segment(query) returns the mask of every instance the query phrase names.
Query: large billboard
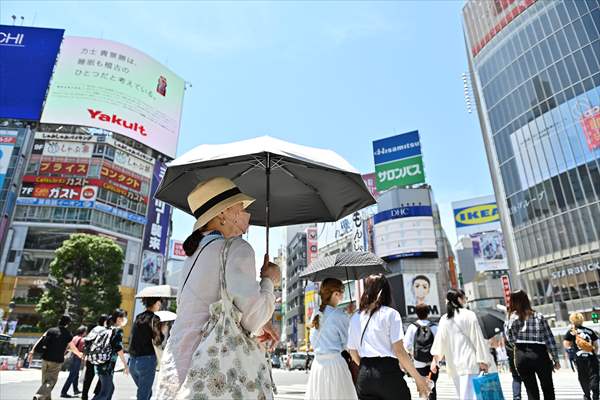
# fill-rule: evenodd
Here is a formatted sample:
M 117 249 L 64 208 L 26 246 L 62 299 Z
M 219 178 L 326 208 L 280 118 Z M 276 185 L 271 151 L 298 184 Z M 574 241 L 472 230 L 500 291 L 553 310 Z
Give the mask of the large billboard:
M 382 191 L 395 187 L 403 187 L 417 184 L 425 182 L 425 178 L 418 130 L 379 140 L 373 142 L 373 153 L 375 166 L 376 182 L 376 187 L 378 191 Z
M 106 40 L 78 37 L 65 37 L 63 42 L 42 115 L 42 122 L 49 123 L 90 126 L 104 129 L 127 136 L 171 157 L 175 157 L 178 139 L 183 97 L 185 84 L 183 79 L 144 53 L 123 44 Z
M 440 307 L 436 276 L 435 274 L 415 274 L 403 273 L 404 287 L 404 294 L 406 306 L 407 316 L 412 316 L 416 315 L 416 306 L 422 304 L 429 305 L 430 315 L 435 316 L 440 316 Z
M 8 118 L 34 120 L 39 120 L 42 106 L 64 32 L 62 29 L 50 29 L 0 25 L 0 118 Z
M 476 270 L 482 272 L 489 271 L 508 270 L 507 257 L 504 241 L 502 231 L 489 231 L 471 235 L 473 249 L 474 261 Z
M 166 255 L 167 247 L 168 232 L 171 215 L 171 207 L 162 201 L 154 198 L 154 195 L 166 171 L 166 165 L 161 161 L 157 160 L 154 171 L 150 196 L 152 200 L 149 205 L 147 215 L 148 223 L 145 228 L 144 239 L 144 249 L 155 252 Z
M 452 205 L 455 224 L 458 237 L 482 232 L 500 230 L 500 218 L 496 201 L 494 196 L 484 196 L 451 203 Z
M 421 205 L 419 206 L 407 206 L 395 208 L 380 212 L 374 216 L 374 240 L 375 252 L 378 256 L 388 260 L 405 257 L 432 256 L 437 256 L 437 246 L 431 205 Z
M 9 167 L 14 147 L 17 141 L 17 131 L 11 130 L 1 130 L 0 133 L 0 190 L 2 189 L 4 182 L 5 177 Z

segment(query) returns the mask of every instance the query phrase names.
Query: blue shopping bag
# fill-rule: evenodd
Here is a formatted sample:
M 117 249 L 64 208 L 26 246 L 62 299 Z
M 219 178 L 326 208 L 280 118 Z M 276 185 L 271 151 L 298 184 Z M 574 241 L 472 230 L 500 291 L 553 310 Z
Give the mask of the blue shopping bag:
M 502 390 L 498 373 L 489 373 L 487 374 L 482 374 L 477 377 L 473 379 L 473 384 L 477 400 L 504 400 Z

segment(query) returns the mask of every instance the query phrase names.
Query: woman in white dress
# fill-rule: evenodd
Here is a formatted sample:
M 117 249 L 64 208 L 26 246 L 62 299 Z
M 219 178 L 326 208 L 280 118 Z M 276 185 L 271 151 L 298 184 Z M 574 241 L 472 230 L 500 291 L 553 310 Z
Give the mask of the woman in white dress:
M 310 336 L 310 342 L 314 348 L 315 358 L 312 364 L 305 396 L 305 400 L 358 400 L 348 365 L 340 353 L 346 348 L 348 336 L 349 317 L 343 310 L 335 308 L 343 298 L 344 286 L 340 280 L 332 278 L 327 278 L 321 284 L 319 291 L 321 306 L 313 318 Z
M 495 365 L 491 357 L 487 342 L 483 335 L 476 316 L 474 312 L 464 308 L 466 301 L 464 292 L 459 289 L 450 289 L 447 294 L 447 313 L 441 317 L 436 335 L 432 346 L 431 353 L 434 357 L 431 368 L 434 373 L 438 370 L 439 361 L 445 357 L 448 375 L 453 379 L 459 400 L 475 400 L 475 394 L 473 384 L 473 378 L 477 377 L 480 372 L 486 372 L 491 368 L 495 369 Z
M 267 256 L 260 272 L 261 281 L 257 284 L 254 250 L 240 236 L 248 230 L 250 214 L 244 210 L 255 200 L 240 191 L 230 179 L 218 177 L 200 183 L 188 196 L 188 203 L 197 220 L 192 233 L 183 244 L 187 257 L 184 264 L 177 302 L 178 317 L 172 329 L 162 357 L 158 382 L 158 400 L 170 400 L 176 398 L 191 366 L 193 355 L 202 339 L 202 329 L 210 316 L 209 306 L 220 300 L 220 258 L 226 239 L 235 238 L 230 244 L 225 269 L 225 279 L 227 290 L 235 306 L 242 312 L 241 325 L 247 331 L 257 334 L 259 340 L 279 340 L 269 322 L 273 314 L 275 301 L 274 286 L 280 282 L 281 273 L 278 266 L 269 262 Z

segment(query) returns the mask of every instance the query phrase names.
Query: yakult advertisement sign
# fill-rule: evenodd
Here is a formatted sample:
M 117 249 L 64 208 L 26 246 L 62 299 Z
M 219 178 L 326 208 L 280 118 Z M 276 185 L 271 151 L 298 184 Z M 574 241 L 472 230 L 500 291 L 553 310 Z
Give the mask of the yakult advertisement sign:
M 184 89 L 184 80 L 149 56 L 135 49 L 113 41 L 79 37 L 65 37 L 62 46 L 41 119 L 45 123 L 91 126 L 118 133 L 138 141 L 171 157 L 175 156 L 178 136 Z

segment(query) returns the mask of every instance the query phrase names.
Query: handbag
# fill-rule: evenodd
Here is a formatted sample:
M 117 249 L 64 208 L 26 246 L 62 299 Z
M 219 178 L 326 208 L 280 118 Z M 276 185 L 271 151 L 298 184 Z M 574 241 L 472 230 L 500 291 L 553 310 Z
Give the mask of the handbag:
M 504 400 L 504 399 L 498 373 L 482 373 L 477 377 L 473 378 L 473 385 L 477 400 Z
M 184 381 L 175 398 L 180 400 L 185 399 L 257 399 L 272 400 L 274 396 L 273 392 L 275 388 L 271 377 L 270 366 L 262 350 L 256 340 L 241 325 L 242 312 L 235 306 L 227 290 L 225 275 L 227 256 L 230 247 L 234 239 L 226 239 L 220 258 L 220 269 L 219 273 L 221 299 L 210 305 L 209 312 L 210 316 L 202 330 L 200 341 L 193 354 L 190 367 Z

